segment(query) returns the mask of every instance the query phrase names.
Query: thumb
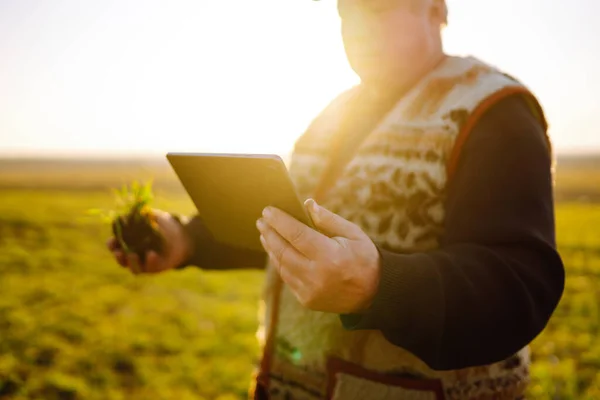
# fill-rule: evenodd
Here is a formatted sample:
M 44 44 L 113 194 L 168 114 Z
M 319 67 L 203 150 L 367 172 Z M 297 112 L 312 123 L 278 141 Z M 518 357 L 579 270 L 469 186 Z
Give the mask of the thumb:
M 307 199 L 305 205 L 317 229 L 329 236 L 339 236 L 351 239 L 360 239 L 363 233 L 359 226 L 317 204 L 314 199 Z

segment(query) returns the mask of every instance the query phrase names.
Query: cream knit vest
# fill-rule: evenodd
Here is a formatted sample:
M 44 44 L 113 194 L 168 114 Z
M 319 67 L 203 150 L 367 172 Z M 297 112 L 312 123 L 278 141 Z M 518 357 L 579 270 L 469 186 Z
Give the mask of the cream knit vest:
M 448 165 L 465 138 L 464 134 L 486 108 L 505 96 L 522 92 L 544 121 L 537 102 L 521 84 L 494 68 L 474 58 L 448 57 L 395 105 L 362 143 L 358 150 L 329 191 L 322 205 L 358 225 L 379 245 L 403 253 L 436 249 L 443 234 L 445 191 L 448 178 Z M 323 399 L 326 355 L 333 355 L 376 371 L 408 372 L 415 375 L 442 379 L 446 399 L 480 399 L 495 395 L 494 399 L 516 399 L 527 385 L 529 357 L 527 346 L 510 360 L 483 367 L 441 372 L 433 371 L 413 355 L 391 344 L 377 331 L 348 332 L 343 329 L 338 315 L 311 311 L 302 307 L 284 284 L 280 299 L 275 352 L 272 368 L 273 376 L 285 375 L 293 384 L 286 384 L 275 380 L 270 384 L 277 388 L 275 398 L 285 398 L 286 390 L 293 399 Z M 296 144 L 290 165 L 290 173 L 302 198 L 311 197 L 326 165 L 347 99 L 353 94 L 351 90 L 331 103 Z M 269 316 L 273 292 L 273 270 L 268 267 L 263 310 L 265 316 Z M 258 335 L 263 338 L 269 322 L 264 317 Z

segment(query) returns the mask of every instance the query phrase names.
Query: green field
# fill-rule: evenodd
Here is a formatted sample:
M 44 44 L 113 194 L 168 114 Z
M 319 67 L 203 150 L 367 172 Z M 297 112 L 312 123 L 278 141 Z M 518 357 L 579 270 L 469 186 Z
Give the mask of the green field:
M 255 335 L 258 299 L 262 276 L 258 271 L 208 272 L 193 268 L 150 276 L 135 277 L 117 265 L 104 247 L 110 228 L 85 215 L 86 209 L 112 206 L 113 200 L 108 189 L 134 178 L 155 177 L 157 207 L 183 213 L 192 213 L 192 205 L 164 163 L 0 162 L 0 399 L 44 399 L 51 400 L 102 399 L 239 399 L 245 396 L 253 366 L 259 356 Z M 568 163 L 557 174 L 557 237 L 567 268 L 567 288 L 559 307 L 547 328 L 532 344 L 534 361 L 529 399 L 600 399 L 600 202 L 600 171 L 592 163 Z

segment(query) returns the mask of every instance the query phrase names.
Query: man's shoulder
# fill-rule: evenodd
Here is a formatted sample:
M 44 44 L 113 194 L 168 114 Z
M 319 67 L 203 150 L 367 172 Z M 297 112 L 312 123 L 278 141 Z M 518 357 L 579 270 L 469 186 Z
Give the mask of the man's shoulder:
M 519 80 L 505 71 L 472 57 L 461 61 L 465 65 L 469 64 L 471 68 L 481 68 L 483 72 L 473 77 L 468 83 L 457 89 L 458 95 L 448 101 L 446 107 L 452 111 L 457 111 L 457 106 L 463 112 L 457 122 L 458 127 L 456 141 L 448 162 L 448 172 L 451 176 L 458 167 L 463 147 L 465 153 L 493 151 L 488 144 L 493 142 L 496 147 L 520 139 L 540 143 L 551 153 L 552 146 L 547 133 L 547 121 L 541 104 L 532 91 Z M 514 137 L 513 132 L 518 132 L 518 136 Z
M 479 116 L 505 98 L 522 97 L 532 113 L 544 126 L 546 123 L 543 109 L 537 97 L 527 85 L 513 75 L 500 68 L 473 56 L 450 56 L 448 61 L 431 80 L 429 91 L 444 90 L 448 92 L 443 103 L 438 109 L 439 115 L 449 115 L 459 110 L 463 111 L 465 116 Z M 426 96 L 435 98 L 437 96 Z
M 487 62 L 473 56 L 451 56 L 447 64 L 440 72 L 439 76 L 435 80 L 450 82 L 454 83 L 453 87 L 457 93 L 457 97 L 451 101 L 457 101 L 459 97 L 463 102 L 473 102 L 472 106 L 475 107 L 477 103 L 493 95 L 500 91 L 509 92 L 520 92 L 533 94 L 524 82 L 523 82 L 499 67 Z

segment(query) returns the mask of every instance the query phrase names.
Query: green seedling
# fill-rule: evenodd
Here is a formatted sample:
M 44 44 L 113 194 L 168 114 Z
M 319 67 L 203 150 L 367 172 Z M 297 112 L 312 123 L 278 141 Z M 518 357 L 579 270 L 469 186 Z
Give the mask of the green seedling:
M 111 224 L 113 234 L 122 249 L 129 254 L 136 254 L 139 258 L 141 265 L 145 263 L 145 258 L 148 251 L 154 251 L 161 254 L 165 247 L 164 237 L 159 230 L 157 218 L 150 206 L 153 198 L 151 181 L 144 184 L 134 181 L 130 186 L 124 185 L 119 189 L 112 189 L 116 199 L 116 208 L 107 211 L 98 209 L 89 210 L 87 214 L 100 216 L 103 221 Z M 138 265 L 133 267 L 139 271 L 142 267 Z

